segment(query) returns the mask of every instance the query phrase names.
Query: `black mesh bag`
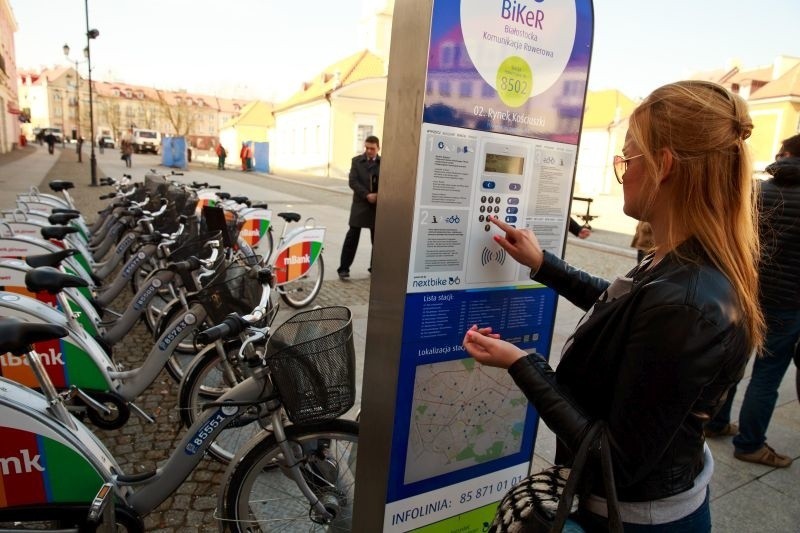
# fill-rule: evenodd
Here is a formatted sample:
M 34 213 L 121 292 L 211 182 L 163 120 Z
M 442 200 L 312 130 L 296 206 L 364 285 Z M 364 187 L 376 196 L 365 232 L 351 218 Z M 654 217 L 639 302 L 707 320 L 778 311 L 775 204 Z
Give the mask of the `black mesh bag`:
M 235 261 L 222 264 L 211 279 L 205 282 L 197 294 L 197 299 L 204 307 L 212 324 L 220 324 L 229 313 L 236 313 L 240 315 L 250 314 L 258 304 L 262 294 L 262 287 L 258 280 L 258 269 L 239 261 Z
M 355 403 L 355 357 L 351 314 L 349 308 L 336 306 L 315 309 L 298 313 L 274 330 L 269 338 L 266 357 L 273 381 L 280 394 L 288 417 L 295 424 L 310 423 L 337 418 L 349 410 Z

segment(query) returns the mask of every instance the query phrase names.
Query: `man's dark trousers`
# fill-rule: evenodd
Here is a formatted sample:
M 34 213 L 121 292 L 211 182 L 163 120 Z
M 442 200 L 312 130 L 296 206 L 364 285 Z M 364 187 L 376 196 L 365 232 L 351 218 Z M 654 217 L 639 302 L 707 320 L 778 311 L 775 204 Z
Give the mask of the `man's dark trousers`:
M 346 234 L 342 249 L 339 268 L 337 270 L 338 273 L 349 273 L 349 270 L 354 260 L 359 242 L 361 231 L 364 228 L 350 226 Z M 369 228 L 371 243 L 374 244 L 374 228 Z M 371 260 L 370 262 L 370 270 L 371 268 Z

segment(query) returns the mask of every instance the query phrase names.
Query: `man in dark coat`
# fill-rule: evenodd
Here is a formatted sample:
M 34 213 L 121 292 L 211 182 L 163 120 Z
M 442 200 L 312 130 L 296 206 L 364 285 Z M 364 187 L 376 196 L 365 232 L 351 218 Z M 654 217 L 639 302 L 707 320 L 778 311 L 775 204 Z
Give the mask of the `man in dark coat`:
M 339 268 L 337 270 L 340 279 L 347 279 L 350 275 L 349 271 L 355 257 L 362 228 L 369 228 L 371 241 L 374 242 L 374 231 L 378 183 L 380 170 L 379 139 L 375 136 L 370 136 L 365 139 L 365 149 L 364 153 L 353 158 L 349 175 L 349 185 L 353 192 L 353 197 L 349 221 L 349 227 L 343 244 Z
M 762 356 L 756 359 L 742 404 L 738 426 L 730 422 L 730 410 L 735 387 L 729 391 L 729 398 L 715 418 L 706 426 L 705 433 L 707 437 L 734 435 L 734 457 L 740 460 L 763 464 L 773 467 L 788 467 L 792 462 L 792 458 L 777 452 L 766 443 L 766 434 L 778 397 L 778 389 L 795 353 L 795 348 L 800 338 L 800 134 L 784 140 L 775 162 L 765 169 L 772 177 L 759 184 L 761 257 L 759 265 L 760 301 L 767 327 Z

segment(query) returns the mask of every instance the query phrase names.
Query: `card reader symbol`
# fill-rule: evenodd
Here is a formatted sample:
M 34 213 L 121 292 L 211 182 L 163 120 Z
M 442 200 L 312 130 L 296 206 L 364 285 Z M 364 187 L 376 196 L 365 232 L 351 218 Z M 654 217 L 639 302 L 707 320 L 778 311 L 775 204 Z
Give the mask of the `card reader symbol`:
M 489 263 L 496 262 L 501 265 L 505 263 L 506 258 L 506 254 L 505 250 L 501 248 L 497 250 L 493 251 L 486 247 L 484 247 L 481 257 L 481 262 L 484 267 Z

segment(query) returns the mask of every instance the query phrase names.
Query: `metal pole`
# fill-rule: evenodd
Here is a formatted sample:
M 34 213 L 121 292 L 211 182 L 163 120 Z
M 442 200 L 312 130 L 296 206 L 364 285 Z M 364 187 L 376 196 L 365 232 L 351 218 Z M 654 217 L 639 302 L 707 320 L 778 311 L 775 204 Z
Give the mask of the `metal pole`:
M 82 162 L 82 146 L 80 141 L 81 137 L 80 111 L 80 107 L 79 103 L 80 99 L 80 77 L 78 69 L 78 60 L 74 61 L 75 66 L 76 82 L 76 122 L 77 128 L 78 160 L 80 162 Z
M 88 75 L 89 85 L 89 102 L 90 124 L 90 139 L 91 153 L 90 158 L 91 186 L 97 186 L 96 158 L 95 151 L 93 116 L 92 78 L 91 54 L 90 43 L 91 39 L 90 34 L 88 11 L 88 0 L 85 0 L 85 12 L 86 26 L 87 48 Z

